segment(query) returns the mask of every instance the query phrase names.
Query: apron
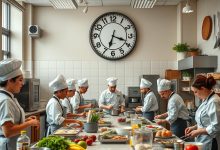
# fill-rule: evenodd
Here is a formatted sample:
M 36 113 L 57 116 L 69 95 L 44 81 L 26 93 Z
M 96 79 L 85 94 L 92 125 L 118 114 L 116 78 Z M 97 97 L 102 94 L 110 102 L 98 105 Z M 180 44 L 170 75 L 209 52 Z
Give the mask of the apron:
M 47 131 L 46 136 L 48 136 L 54 133 L 54 131 L 55 131 L 60 128 L 62 127 L 62 125 L 50 124 L 52 125 L 48 124 L 47 125 Z M 65 117 L 65 113 L 64 109 L 60 103 L 59 99 L 56 98 L 58 97 L 53 96 L 54 100 L 55 98 L 56 100 L 60 106 L 62 110 L 62 116 Z
M 16 144 L 17 140 L 20 135 L 15 136 L 10 138 L 6 138 L 4 135 L 0 135 L 0 150 L 16 150 Z M 19 123 L 17 124 L 21 124 L 22 122 L 22 113 L 19 106 L 18 106 L 16 102 L 15 103 L 18 108 L 20 113 L 19 116 L 20 116 Z M 12 99 L 13 99 L 11 95 L 8 93 L 4 91 L 0 90 L 0 93 L 2 93 L 6 95 Z
M 70 110 L 71 113 L 73 113 L 73 109 L 69 99 L 68 97 L 67 99 Z
M 196 140 L 197 142 L 201 142 L 204 143 L 203 148 L 203 150 L 216 150 L 220 149 L 220 147 L 218 147 L 217 139 L 215 138 L 214 137 L 211 141 L 207 139 L 209 139 L 212 138 L 208 135 L 201 135 L 197 137 Z M 216 93 L 214 92 L 213 91 L 207 99 L 207 101 Z M 201 124 L 205 129 L 205 127 L 201 119 L 201 117 L 199 117 L 200 119 Z
M 155 113 L 154 111 L 151 111 L 147 112 L 143 112 L 143 117 L 151 121 L 155 120 L 154 119 Z M 151 92 L 151 91 L 150 89 L 147 93 L 147 94 Z M 144 102 L 142 101 L 143 104 L 141 105 L 144 105 Z
M 185 130 L 187 127 L 187 121 L 181 118 L 177 118 L 177 120 L 172 123 L 170 127 L 172 132 L 178 137 L 181 137 L 185 135 Z M 174 95 L 174 91 L 170 96 L 169 98 L 170 98 Z
M 80 91 L 75 91 L 79 94 L 80 100 L 79 106 L 80 106 L 84 105 L 84 101 L 80 93 L 78 92 Z M 85 111 L 83 109 L 79 110 L 78 108 L 77 113 L 81 113 Z

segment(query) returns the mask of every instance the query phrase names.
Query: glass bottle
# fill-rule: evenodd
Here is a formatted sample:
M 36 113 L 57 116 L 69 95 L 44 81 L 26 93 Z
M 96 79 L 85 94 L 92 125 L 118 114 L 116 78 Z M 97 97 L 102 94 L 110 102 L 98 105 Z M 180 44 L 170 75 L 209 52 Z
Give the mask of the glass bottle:
M 21 131 L 21 135 L 19 136 L 17 140 L 16 147 L 17 147 L 16 150 L 28 150 L 30 145 L 30 138 L 27 136 L 26 131 Z

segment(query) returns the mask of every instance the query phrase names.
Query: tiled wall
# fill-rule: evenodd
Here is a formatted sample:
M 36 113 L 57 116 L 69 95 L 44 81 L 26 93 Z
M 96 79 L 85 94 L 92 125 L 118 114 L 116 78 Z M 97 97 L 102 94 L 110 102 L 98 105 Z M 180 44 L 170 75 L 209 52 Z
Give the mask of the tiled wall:
M 48 83 L 55 78 L 57 74 L 63 74 L 67 78 L 81 79 L 82 78 L 88 78 L 89 82 L 89 87 L 88 92 L 84 95 L 85 99 L 97 99 L 102 91 L 107 88 L 107 84 L 106 79 L 111 76 L 118 77 L 118 89 L 127 95 L 127 86 L 139 86 L 139 76 L 145 74 L 158 74 L 163 78 L 166 69 L 177 69 L 177 61 L 119 61 L 115 62 L 111 61 L 56 61 L 34 61 L 34 72 L 35 78 L 39 78 L 41 82 L 41 98 L 43 101 L 47 101 L 51 95 L 48 87 Z

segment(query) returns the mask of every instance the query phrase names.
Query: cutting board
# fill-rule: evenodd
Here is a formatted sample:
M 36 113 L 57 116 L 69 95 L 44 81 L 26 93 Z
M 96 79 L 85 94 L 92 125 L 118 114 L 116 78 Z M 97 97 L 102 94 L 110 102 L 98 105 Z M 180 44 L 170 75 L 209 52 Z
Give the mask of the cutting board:
M 208 40 L 211 34 L 212 30 L 212 20 L 211 16 L 206 16 L 203 21 L 202 26 L 202 37 L 204 40 Z

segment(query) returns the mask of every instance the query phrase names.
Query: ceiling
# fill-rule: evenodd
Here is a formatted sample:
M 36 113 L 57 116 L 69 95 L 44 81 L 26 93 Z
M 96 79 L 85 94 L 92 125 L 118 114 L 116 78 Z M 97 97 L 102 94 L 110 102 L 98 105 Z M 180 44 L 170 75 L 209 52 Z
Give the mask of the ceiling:
M 88 6 L 130 6 L 132 0 L 85 0 L 88 2 Z M 23 2 L 32 4 L 38 6 L 52 6 L 49 1 L 50 0 L 15 0 L 19 2 L 23 1 Z M 154 5 L 176 5 L 181 1 L 183 0 L 157 0 L 156 4 Z M 78 0 L 75 1 L 77 2 L 79 6 L 83 6 L 86 5 L 82 3 L 81 5 L 78 1 Z

